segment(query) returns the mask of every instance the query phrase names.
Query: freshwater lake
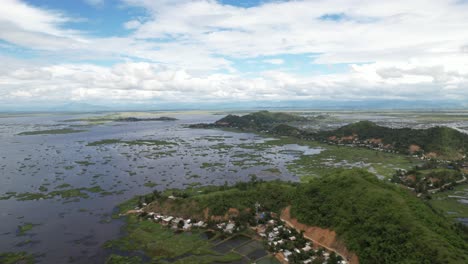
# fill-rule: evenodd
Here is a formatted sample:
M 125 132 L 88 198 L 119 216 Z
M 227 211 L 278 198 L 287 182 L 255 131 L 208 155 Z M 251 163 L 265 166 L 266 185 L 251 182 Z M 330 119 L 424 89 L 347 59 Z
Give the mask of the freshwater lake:
M 297 145 L 275 146 L 264 146 L 260 149 L 248 147 L 269 140 L 254 134 L 229 132 L 220 130 L 194 129 L 187 128 L 188 124 L 217 121 L 222 115 L 181 113 L 172 115 L 178 121 L 115 122 L 87 126 L 87 122 L 65 122 L 65 120 L 83 118 L 91 115 L 46 115 L 2 116 L 0 120 L 0 198 L 11 192 L 22 193 L 46 193 L 68 189 L 100 187 L 106 192 L 87 192 L 88 198 L 63 198 L 59 195 L 46 199 L 18 201 L 14 196 L 0 200 L 0 252 L 23 251 L 40 255 L 38 263 L 103 263 L 108 253 L 102 247 L 104 242 L 119 236 L 123 222 L 118 220 L 111 221 L 111 214 L 116 205 L 134 196 L 168 188 L 181 188 L 191 185 L 229 184 L 249 180 L 252 174 L 263 180 L 280 179 L 294 181 L 299 180 L 286 169 L 287 164 L 301 154 L 313 155 L 321 151 Z M 86 130 L 79 133 L 39 135 L 17 135 L 22 132 L 63 128 Z M 125 141 L 142 140 L 139 145 L 117 144 L 107 144 L 87 147 L 88 143 L 106 139 L 117 139 Z M 27 223 L 34 224 L 33 228 L 23 234 L 18 233 L 18 227 Z M 145 145 L 143 140 L 159 140 L 171 143 L 166 145 Z

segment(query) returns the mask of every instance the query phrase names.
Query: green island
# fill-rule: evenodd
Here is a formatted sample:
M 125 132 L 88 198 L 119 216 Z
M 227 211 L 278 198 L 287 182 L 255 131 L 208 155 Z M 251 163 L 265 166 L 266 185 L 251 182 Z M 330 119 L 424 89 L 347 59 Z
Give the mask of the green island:
M 116 113 L 98 116 L 86 117 L 87 118 L 70 119 L 62 121 L 64 122 L 85 122 L 89 125 L 95 125 L 104 124 L 110 122 L 137 122 L 160 121 L 174 121 L 178 120 L 177 118 L 164 116 L 154 116 L 153 114 L 143 113 L 136 112 L 136 113 L 129 112 L 127 113 Z
M 66 128 L 64 128 L 62 129 L 43 130 L 33 131 L 28 131 L 19 133 L 18 135 L 23 135 L 21 136 L 30 135 L 44 135 L 63 134 L 67 134 L 84 132 L 87 130 L 78 130 Z

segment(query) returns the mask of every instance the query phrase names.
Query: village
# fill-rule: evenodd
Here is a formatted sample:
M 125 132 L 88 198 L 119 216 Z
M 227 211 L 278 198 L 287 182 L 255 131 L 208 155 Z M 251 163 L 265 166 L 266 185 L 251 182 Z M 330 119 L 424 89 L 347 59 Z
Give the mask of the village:
M 324 248 L 310 240 L 304 237 L 303 232 L 299 232 L 294 228 L 289 226 L 283 221 L 274 212 L 256 212 L 255 217 L 256 225 L 250 225 L 247 223 L 242 223 L 237 219 L 232 219 L 215 223 L 210 221 L 210 222 L 161 214 L 156 212 L 147 212 L 144 207 L 148 204 L 143 203 L 143 207 L 132 210 L 126 213 L 131 213 L 138 214 L 140 218 L 160 224 L 176 232 L 188 232 L 194 229 L 203 229 L 229 236 L 234 236 L 238 234 L 246 235 L 256 240 L 262 241 L 265 247 L 280 263 L 287 264 L 347 264 L 348 262 L 341 256 L 335 252 Z

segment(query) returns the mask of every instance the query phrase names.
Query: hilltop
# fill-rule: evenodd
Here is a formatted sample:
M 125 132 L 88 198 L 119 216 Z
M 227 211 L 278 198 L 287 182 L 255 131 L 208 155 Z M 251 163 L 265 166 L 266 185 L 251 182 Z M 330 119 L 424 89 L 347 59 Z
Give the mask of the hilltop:
M 359 256 L 360 263 L 466 263 L 468 259 L 468 241 L 467 233 L 461 231 L 463 227 L 459 229 L 439 213 L 406 190 L 379 180 L 373 175 L 368 172 L 360 170 L 344 170 L 324 177 L 315 179 L 308 183 L 299 185 L 296 191 L 292 205 L 292 213 L 299 221 L 310 225 L 333 229 L 345 242 L 347 247 Z
M 297 115 L 287 113 L 279 112 L 260 111 L 241 116 L 235 115 L 230 114 L 224 117 L 212 124 L 201 124 L 191 125 L 192 128 L 205 127 L 207 128 L 212 127 L 219 127 L 234 128 L 244 130 L 254 130 L 259 131 L 269 129 L 274 127 L 279 124 L 288 124 L 296 122 L 302 122 L 307 121 L 307 118 Z

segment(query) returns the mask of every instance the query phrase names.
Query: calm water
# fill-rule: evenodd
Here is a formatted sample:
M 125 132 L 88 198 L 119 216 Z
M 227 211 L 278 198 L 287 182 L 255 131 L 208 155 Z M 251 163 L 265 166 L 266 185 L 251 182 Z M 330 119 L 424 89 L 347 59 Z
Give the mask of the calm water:
M 321 151 L 293 145 L 281 147 L 266 147 L 261 150 L 249 148 L 252 144 L 264 142 L 264 138 L 248 133 L 235 133 L 217 130 L 193 129 L 186 128 L 186 124 L 215 121 L 223 116 L 217 115 L 202 115 L 182 114 L 174 116 L 180 120 L 172 122 L 146 122 L 122 123 L 114 122 L 86 127 L 73 127 L 88 131 L 75 134 L 19 136 L 19 132 L 72 127 L 81 124 L 62 121 L 83 116 L 46 115 L 42 116 L 0 117 L 0 197 L 7 192 L 40 192 L 39 188 L 42 184 L 52 191 L 61 184 L 70 184 L 72 188 L 100 186 L 104 190 L 117 193 L 106 196 L 92 193 L 88 199 L 62 199 L 58 197 L 45 200 L 17 201 L 13 198 L 0 201 L 0 252 L 19 251 L 41 254 L 40 263 L 103 263 L 106 253 L 102 248 L 103 243 L 118 236 L 122 221 L 109 221 L 114 206 L 135 195 L 147 193 L 153 190 L 186 186 L 191 183 L 216 184 L 232 183 L 249 179 L 252 173 L 265 180 L 279 179 L 296 181 L 296 177 L 287 171 L 286 166 L 288 162 L 298 157 L 298 152 L 313 155 Z M 142 140 L 164 140 L 178 144 L 173 146 L 130 146 L 119 144 L 90 147 L 87 143 L 103 139 Z M 25 223 L 38 224 L 23 236 L 17 234 L 18 226 Z M 149 181 L 159 185 L 153 187 L 143 186 Z M 263 171 L 269 168 L 277 168 L 282 172 Z M 75 162 L 86 161 L 94 164 L 84 165 Z

